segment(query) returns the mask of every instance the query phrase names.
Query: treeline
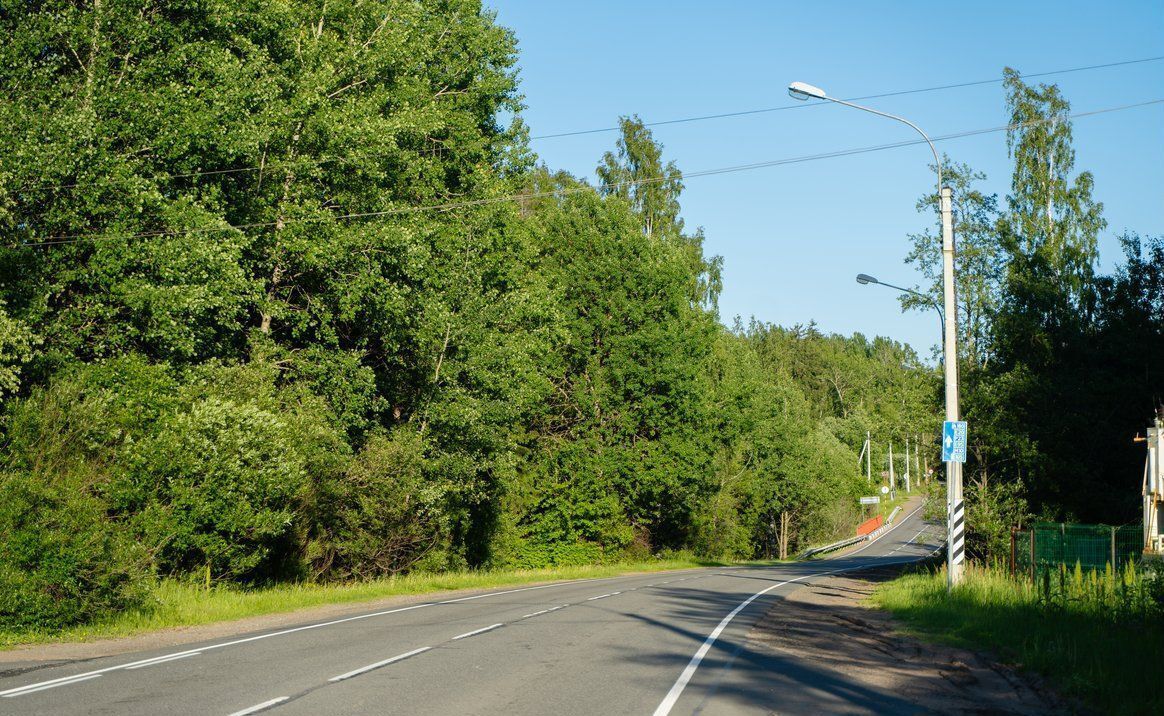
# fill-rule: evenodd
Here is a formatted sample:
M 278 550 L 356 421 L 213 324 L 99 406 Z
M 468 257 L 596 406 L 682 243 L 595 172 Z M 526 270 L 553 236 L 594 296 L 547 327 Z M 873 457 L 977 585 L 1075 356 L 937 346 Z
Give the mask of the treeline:
M 535 165 L 520 118 L 515 39 L 474 1 L 267 4 L 225 2 L 64 4 L 1 13 L 0 201 L 0 625 L 11 628 L 73 624 L 145 602 L 156 579 L 170 577 L 252 585 L 282 580 L 367 578 L 415 569 L 533 566 L 612 560 L 682 548 L 729 557 L 775 557 L 851 528 L 861 491 L 856 454 L 867 430 L 900 439 L 933 426 L 938 385 L 932 372 L 901 344 L 755 324 L 727 330 L 718 321 L 719 264 L 678 218 L 682 177 L 639 122 L 624 118 L 621 140 L 598 164 L 599 187 Z
M 946 177 L 954 188 L 958 249 L 959 339 L 963 413 L 970 426 L 970 461 L 966 466 L 968 552 L 987 561 L 1009 555 L 1009 529 L 1032 519 L 1126 524 L 1138 522 L 1145 449 L 1132 438 L 1147 427 L 1164 404 L 1164 239 L 1127 232 L 1120 237 L 1124 260 L 1109 276 L 1098 273 L 1097 239 L 1107 226 L 1090 171 L 1076 171 L 1069 104 L 1055 85 L 1027 85 L 1016 71 L 1007 69 L 1003 78 L 1009 119 L 1008 145 L 1013 164 L 1010 192 L 1003 199 L 982 189 L 986 176 L 967 165 L 946 160 Z M 940 299 L 940 241 L 935 232 L 915 236 L 907 262 L 916 265 L 931 283 L 919 288 Z M 919 211 L 935 212 L 936 195 L 919 199 Z M 915 299 L 905 305 L 925 307 Z

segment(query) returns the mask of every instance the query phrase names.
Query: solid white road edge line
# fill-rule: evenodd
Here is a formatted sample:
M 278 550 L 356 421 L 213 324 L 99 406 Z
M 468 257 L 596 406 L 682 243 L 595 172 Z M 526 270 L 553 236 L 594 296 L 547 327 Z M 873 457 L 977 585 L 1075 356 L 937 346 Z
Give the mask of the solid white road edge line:
M 163 657 L 144 663 L 140 663 L 134 666 L 126 667 L 126 670 L 131 670 L 138 669 L 169 662 L 194 656 L 201 654 L 201 652 L 195 652 L 191 653 L 185 653 Z
M 92 674 L 79 676 L 40 685 L 33 685 L 17 691 L 11 692 L 5 692 L 2 696 L 9 698 L 22 695 L 67 685 L 91 679 L 98 678 L 101 674 Z
M 923 500 L 921 505 L 912 511 L 888 530 L 883 533 L 878 537 L 868 543 L 863 547 L 852 552 L 840 554 L 835 559 L 848 558 L 861 552 L 875 544 L 888 535 L 892 533 L 907 521 L 911 517 L 924 508 L 925 504 L 925 500 Z
M 654 716 L 667 716 L 707 653 L 718 637 L 736 615 L 756 599 L 774 589 L 803 580 L 851 571 L 855 571 L 880 566 L 913 562 L 921 558 L 913 558 L 880 563 L 873 565 L 861 565 L 831 570 L 799 577 L 772 585 L 754 594 L 736 607 L 722 620 L 703 643 L 666 696 L 654 712 Z
M 367 672 L 408 658 L 432 649 L 426 646 L 365 666 L 329 679 L 329 682 L 336 682 L 348 679 Z
M 264 702 L 230 714 L 230 716 L 246 716 L 268 708 L 289 699 L 289 697 L 285 696 L 272 699 Z
M 476 630 L 461 634 L 452 638 L 453 641 L 473 636 L 493 630 L 504 625 L 503 623 L 498 623 L 485 627 Z
M 803 576 L 772 585 L 754 594 L 735 607 L 732 611 L 721 620 L 717 626 L 705 640 L 654 712 L 654 716 L 668 716 L 675 704 L 711 647 L 735 616 L 755 600 L 774 589 L 807 579 L 869 568 L 875 565 L 858 565 L 850 567 L 841 568 Z M 909 514 L 892 529 L 887 531 L 880 537 L 859 550 L 844 556 L 848 557 L 867 548 L 902 525 L 919 510 L 924 507 L 924 503 Z M 909 558 L 888 562 L 881 562 L 877 566 L 914 562 L 921 558 Z

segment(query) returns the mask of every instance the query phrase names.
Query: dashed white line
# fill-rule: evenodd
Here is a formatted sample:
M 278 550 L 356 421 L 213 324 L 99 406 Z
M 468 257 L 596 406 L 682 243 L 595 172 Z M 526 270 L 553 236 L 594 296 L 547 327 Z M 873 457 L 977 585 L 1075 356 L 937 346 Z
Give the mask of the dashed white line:
M 617 595 L 623 593 L 619 591 L 610 593 L 596 596 L 588 598 L 587 601 L 592 601 L 601 599 Z
M 565 608 L 565 607 L 569 605 L 561 605 L 541 610 L 533 613 L 527 614 L 522 616 L 521 619 L 526 619 L 552 612 Z
M 90 674 L 72 677 L 68 677 L 40 684 L 35 684 L 21 688 L 8 690 L 2 694 L 4 697 L 9 698 L 45 690 L 61 686 L 69 685 L 98 677 L 101 674 Z
M 426 646 L 377 662 L 331 678 L 328 682 L 337 682 L 342 681 L 393 663 L 398 662 L 429 650 L 432 648 Z
M 430 607 L 440 604 L 450 604 L 521 592 L 547 589 L 573 585 L 587 582 L 610 581 L 625 577 L 600 578 L 573 580 L 543 585 L 505 590 L 435 602 L 430 602 L 364 614 L 242 638 L 176 653 L 168 656 L 178 657 L 237 645 L 335 625 L 344 623 Z M 0 691 L 0 697 L 16 696 L 45 688 L 74 683 L 109 672 L 130 669 L 138 665 L 156 661 L 161 657 L 152 658 L 103 668 L 75 676 L 57 678 Z
M 147 667 L 199 655 L 202 652 L 194 652 L 192 653 L 183 653 L 161 657 L 145 662 L 137 663 L 131 666 L 125 667 L 128 671 Z
M 258 712 L 285 701 L 289 699 L 288 695 L 282 697 L 278 697 L 230 714 L 230 716 L 247 716 Z
M 497 623 L 492 625 L 468 632 L 459 635 L 452 638 L 455 641 L 473 636 L 493 630 L 504 625 L 503 623 Z

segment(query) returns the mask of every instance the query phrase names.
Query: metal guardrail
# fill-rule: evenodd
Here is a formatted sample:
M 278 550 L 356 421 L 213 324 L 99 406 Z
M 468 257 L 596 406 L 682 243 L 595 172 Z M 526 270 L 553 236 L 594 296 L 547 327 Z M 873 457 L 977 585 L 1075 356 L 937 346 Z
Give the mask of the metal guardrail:
M 820 547 L 810 548 L 801 553 L 797 558 L 802 560 L 837 550 L 864 541 L 870 541 L 877 538 L 886 530 L 890 527 L 897 516 L 901 512 L 901 507 L 897 505 L 891 513 L 884 525 L 866 535 L 859 535 L 854 537 L 843 539 L 833 543 Z

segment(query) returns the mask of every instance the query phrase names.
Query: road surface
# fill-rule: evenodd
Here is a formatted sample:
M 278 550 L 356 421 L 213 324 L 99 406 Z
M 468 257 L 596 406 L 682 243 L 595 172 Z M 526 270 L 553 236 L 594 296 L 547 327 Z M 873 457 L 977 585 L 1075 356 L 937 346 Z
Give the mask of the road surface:
M 279 716 L 330 714 L 728 714 L 786 712 L 767 666 L 747 650 L 747 632 L 769 608 L 778 608 L 782 597 L 815 577 L 919 559 L 937 549 L 941 530 L 923 522 L 918 501 L 879 539 L 831 559 L 764 567 L 712 568 L 550 584 L 497 591 L 400 607 L 176 648 L 68 663 L 0 678 L 0 714 L 219 714 L 229 716 L 268 712 Z M 782 690 L 792 677 L 799 689 L 795 711 L 812 711 L 812 701 L 804 693 L 845 697 L 846 684 L 816 683 L 812 670 L 783 664 Z M 892 695 L 884 695 L 885 712 L 895 712 Z

